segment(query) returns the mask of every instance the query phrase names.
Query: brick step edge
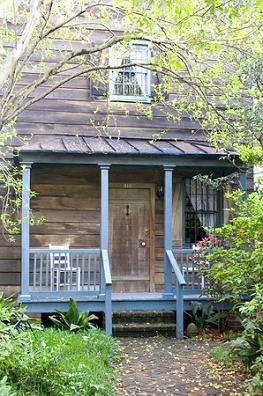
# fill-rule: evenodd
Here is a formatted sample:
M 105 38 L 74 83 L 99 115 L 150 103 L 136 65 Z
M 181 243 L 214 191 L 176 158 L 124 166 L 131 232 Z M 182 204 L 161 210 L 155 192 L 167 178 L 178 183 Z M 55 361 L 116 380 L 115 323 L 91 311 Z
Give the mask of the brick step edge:
M 151 330 L 149 331 L 168 330 L 175 330 L 176 328 L 176 324 L 174 323 L 157 323 L 159 324 L 145 323 L 141 324 L 135 323 L 127 323 L 123 324 L 114 324 L 113 327 L 113 331 L 123 332 L 131 330 L 134 331 L 138 332 L 144 330 L 144 331 Z
M 113 323 L 119 324 L 126 323 L 172 323 L 176 321 L 176 316 L 174 311 L 126 311 L 122 312 L 117 312 L 113 314 Z

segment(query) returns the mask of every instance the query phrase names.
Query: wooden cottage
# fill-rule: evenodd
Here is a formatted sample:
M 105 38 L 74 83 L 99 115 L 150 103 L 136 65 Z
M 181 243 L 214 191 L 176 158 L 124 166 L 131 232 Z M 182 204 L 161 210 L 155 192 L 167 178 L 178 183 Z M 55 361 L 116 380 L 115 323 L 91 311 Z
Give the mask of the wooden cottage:
M 190 301 L 199 299 L 204 282 L 190 258 L 193 245 L 204 236 L 203 226 L 217 226 L 224 222 L 224 200 L 221 192 L 208 187 L 192 177 L 198 174 L 211 174 L 215 177 L 226 175 L 236 170 L 228 159 L 221 159 L 222 155 L 206 143 L 199 124 L 187 118 L 175 122 L 167 119 L 159 105 L 153 106 L 153 118 L 149 119 L 143 111 L 151 100 L 151 73 L 140 68 L 130 71 L 125 69 L 111 72 L 107 98 L 85 77 L 76 78 L 27 110 L 19 117 L 17 128 L 20 134 L 29 137 L 29 141 L 20 149 L 18 161 L 23 167 L 23 193 L 21 247 L 19 237 L 15 246 L 2 239 L 0 253 L 0 281 L 2 290 L 18 292 L 20 301 L 28 307 L 28 312 L 52 312 L 56 309 L 67 309 L 70 296 L 77 300 L 80 310 L 105 312 L 106 332 L 112 333 L 112 312 L 130 310 L 172 310 L 177 312 L 177 337 L 183 337 L 183 311 L 189 307 Z M 34 215 L 45 217 L 44 224 L 30 227 L 30 209 Z M 30 188 L 38 194 L 30 200 Z M 107 128 L 101 128 L 106 117 Z M 161 138 L 152 140 L 159 133 Z M 141 108 L 133 102 L 141 102 Z M 33 76 L 28 72 L 28 81 Z M 245 184 L 245 173 L 241 177 Z

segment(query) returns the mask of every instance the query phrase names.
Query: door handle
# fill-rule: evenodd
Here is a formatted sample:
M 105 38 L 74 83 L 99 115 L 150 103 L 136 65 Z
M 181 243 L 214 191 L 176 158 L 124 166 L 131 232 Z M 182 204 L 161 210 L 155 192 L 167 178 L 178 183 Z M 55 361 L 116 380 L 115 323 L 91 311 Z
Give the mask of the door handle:
M 141 244 L 142 247 L 145 247 L 146 246 L 146 242 L 144 241 L 142 241 Z

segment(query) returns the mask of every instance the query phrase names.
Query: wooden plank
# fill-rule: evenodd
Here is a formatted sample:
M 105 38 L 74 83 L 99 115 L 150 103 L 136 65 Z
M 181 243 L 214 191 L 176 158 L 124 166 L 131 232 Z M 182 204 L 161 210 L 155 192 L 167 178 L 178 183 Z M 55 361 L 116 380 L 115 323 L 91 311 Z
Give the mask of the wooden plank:
M 164 224 L 162 223 L 155 223 L 155 235 L 158 236 L 163 236 L 164 234 Z
M 127 188 L 132 188 L 134 187 L 139 188 L 139 184 L 144 188 L 146 183 L 149 184 L 149 180 L 153 184 L 159 182 L 160 176 L 160 169 L 152 167 L 151 169 L 139 169 L 119 167 L 111 170 L 110 177 L 111 182 L 110 185 L 110 189 L 114 183 L 118 183 L 120 187 Z
M 112 34 L 108 30 L 97 28 L 95 31 L 92 22 L 90 26 L 87 25 L 88 39 L 88 41 L 79 40 L 75 39 L 58 37 L 57 34 L 58 32 L 54 33 L 57 35 L 53 36 L 52 35 L 52 39 L 47 38 L 45 44 L 45 48 L 47 48 L 51 51 L 55 50 L 62 53 L 73 50 L 80 50 L 87 47 L 89 45 L 101 44 Z M 12 43 L 14 42 L 6 41 L 4 45 L 6 49 L 7 48 L 13 48 L 14 44 Z M 80 23 L 85 22 L 87 24 L 87 20 L 85 21 L 81 16 L 75 20 Z M 112 29 L 117 31 L 116 26 Z M 22 36 L 17 36 L 20 37 Z
M 3 285 L 1 286 L 0 287 L 0 292 L 4 294 L 4 296 L 13 296 L 17 295 L 20 291 L 20 286 L 18 285 L 10 285 L 12 286 L 7 285 Z
M 95 184 L 83 185 L 77 185 L 71 186 L 73 185 L 58 184 L 60 185 L 54 184 L 32 184 L 31 189 L 36 192 L 43 197 L 47 197 L 50 196 L 54 197 L 58 196 L 71 197 L 77 197 L 81 195 L 86 196 L 93 199 L 100 199 L 100 191 Z
M 149 105 L 147 104 L 126 103 L 120 102 L 109 102 L 106 100 L 90 100 L 85 102 L 77 100 L 77 96 L 72 101 L 68 97 L 64 100 L 50 99 L 44 99 L 34 104 L 30 108 L 30 110 L 51 111 L 53 112 L 66 111 L 70 113 L 89 113 L 93 114 L 95 112 L 105 117 L 106 113 L 120 115 L 145 116 L 143 111 L 148 109 Z M 166 118 L 167 108 L 161 105 L 156 104 L 151 107 L 153 117 L 159 117 Z M 71 85 L 74 88 L 87 88 L 87 78 L 83 78 L 76 82 L 72 81 L 70 86 L 66 86 L 70 89 Z M 189 116 L 180 116 L 184 122 L 189 122 Z M 178 112 L 174 110 L 170 110 L 170 114 L 178 116 Z
M 85 76 L 81 77 L 76 77 L 73 79 L 64 84 L 63 83 L 63 88 L 86 88 L 89 83 L 89 79 Z M 35 73 L 31 72 L 33 73 L 28 73 L 24 74 L 22 78 L 18 83 L 19 86 L 23 86 L 31 83 L 35 81 L 40 77 L 40 73 Z M 50 80 L 46 81 L 43 85 L 48 87 L 52 86 L 55 82 L 59 82 L 65 78 L 65 74 L 63 77 L 62 74 L 59 78 L 59 76 L 55 76 Z M 36 108 L 47 101 L 49 100 L 44 99 L 46 100 L 41 100 L 41 102 L 37 102 L 40 104 L 35 104 L 30 108 Z
M 163 211 L 161 211 L 157 210 L 156 213 L 156 223 L 159 223 L 164 224 L 164 216 Z
M 44 134 L 65 135 L 97 136 L 101 135 L 110 137 L 135 138 L 143 138 L 151 140 L 157 133 L 157 135 L 165 130 L 167 133 L 162 135 L 162 139 L 181 139 L 204 142 L 206 140 L 204 135 L 200 131 L 196 132 L 192 132 L 192 129 L 175 128 L 175 126 L 168 128 L 151 125 L 150 122 L 147 128 L 141 128 L 138 126 L 134 127 L 133 125 L 128 126 L 107 126 L 107 128 L 100 128 L 85 124 L 64 124 L 44 123 L 32 122 L 31 124 L 29 120 L 25 122 L 18 121 L 16 125 L 18 132 L 22 135 L 28 135 L 35 134 L 40 135 Z
M 138 292 L 145 292 L 145 290 L 149 290 L 149 281 L 142 281 L 144 280 L 138 281 L 126 281 L 123 280 L 119 281 L 114 281 L 114 287 L 113 285 L 115 291 L 113 292 L 117 293 L 134 292 L 135 290 Z
M 49 247 L 49 244 L 56 245 L 64 245 L 68 244 L 70 247 L 83 248 L 100 248 L 99 235 L 56 235 L 49 234 L 47 235 L 40 235 L 34 234 L 36 235 L 31 235 L 30 239 L 31 243 L 31 247 Z
M 130 200 L 138 202 L 144 202 L 145 200 L 149 200 L 150 196 L 150 191 L 147 189 L 129 188 L 123 189 L 125 188 L 118 188 L 120 189 L 115 188 L 111 188 L 110 191 L 110 198 L 112 201 L 115 200 Z
M 16 272 L 20 272 L 21 268 L 21 260 L 11 259 L 0 259 L 0 273 L 4 273 L 7 272 L 11 273 Z
M 45 97 L 48 99 L 56 99 L 61 100 L 61 103 L 66 98 L 72 100 L 76 99 L 74 100 L 85 101 L 90 100 L 90 95 L 89 84 L 87 80 L 87 84 L 86 87 L 80 88 L 67 88 L 61 87 L 56 89 Z M 46 93 L 47 93 L 50 87 L 44 86 L 40 86 L 34 90 L 32 94 L 28 95 L 28 98 L 32 98 L 34 97 L 41 96 Z M 25 117 L 19 117 L 19 119 L 29 119 L 28 115 Z M 18 91 L 18 88 L 15 90 Z M 27 111 L 30 112 L 30 110 Z
M 9 247 L 11 248 L 16 247 L 21 245 L 21 239 L 20 235 L 16 235 L 15 237 L 15 241 L 13 242 L 9 242 L 11 241 L 7 239 L 8 237 L 8 235 L 6 235 L 6 239 L 4 236 L 0 238 L 0 248 L 5 247 Z M 0 231 L 1 233 L 5 231 L 0 227 Z
M 0 259 L 19 259 L 21 258 L 21 254 L 20 247 L 14 247 L 10 246 L 12 247 L 1 247 L 0 252 Z
M 106 114 L 82 113 L 70 113 L 63 111 L 58 112 L 50 111 L 26 110 L 19 117 L 18 121 L 21 122 L 51 123 L 64 124 L 76 124 L 74 125 L 83 124 L 97 124 L 101 125 L 104 119 Z M 189 130 L 200 128 L 200 124 L 196 122 L 186 119 L 179 121 L 171 121 L 165 117 L 156 117 L 151 120 L 145 116 L 140 116 L 126 115 L 118 114 L 118 118 L 113 115 L 108 115 L 107 125 L 121 127 L 131 127 L 145 128 L 149 127 L 191 129 Z M 68 92 L 64 92 L 64 96 L 68 96 Z M 70 91 L 69 89 L 65 89 L 66 91 Z M 75 90 L 73 90 L 75 95 L 76 96 Z
M 164 237 L 155 236 L 155 244 L 156 248 L 163 248 L 164 246 Z
M 98 190 L 99 188 L 99 176 L 98 169 L 95 167 L 71 166 L 73 167 L 66 166 L 56 165 L 56 167 L 52 166 L 39 166 L 38 168 L 34 168 L 32 172 L 32 185 L 37 184 L 53 184 L 54 186 L 59 185 L 67 185 L 71 186 L 75 185 L 92 186 Z M 73 192 L 75 187 L 72 187 Z
M 164 273 L 164 267 L 163 260 L 156 260 L 155 263 L 155 273 Z
M 155 273 L 155 284 L 162 285 L 164 284 L 164 273 Z
M 74 209 L 69 210 L 65 209 L 55 209 L 57 210 L 49 209 L 35 209 L 34 212 L 36 216 L 43 216 L 46 221 L 50 223 L 52 222 L 59 223 L 64 223 L 66 219 L 70 223 L 75 223 L 86 222 L 90 224 L 92 223 L 99 224 L 100 222 L 100 214 L 99 210 L 79 210 L 77 211 Z
M 14 273 L 10 272 L 12 273 L 1 273 L 0 281 L 0 285 L 10 285 L 8 286 L 16 285 L 20 285 L 21 280 L 21 276 L 20 273 Z
M 99 235 L 100 231 L 100 225 L 95 223 L 92 224 L 88 223 L 78 222 L 80 223 L 70 223 L 66 222 L 56 223 L 44 222 L 44 224 L 38 225 L 31 227 L 31 235 L 37 234 L 42 235 L 48 234 L 55 235 Z
M 77 211 L 85 209 L 92 210 L 100 210 L 100 203 L 98 199 L 94 198 L 86 198 L 56 197 L 48 197 L 38 196 L 32 199 L 31 204 L 32 209 L 65 209 L 63 208 L 73 209 Z
M 162 248 L 155 248 L 155 259 L 158 260 L 162 260 L 164 256 L 164 249 Z

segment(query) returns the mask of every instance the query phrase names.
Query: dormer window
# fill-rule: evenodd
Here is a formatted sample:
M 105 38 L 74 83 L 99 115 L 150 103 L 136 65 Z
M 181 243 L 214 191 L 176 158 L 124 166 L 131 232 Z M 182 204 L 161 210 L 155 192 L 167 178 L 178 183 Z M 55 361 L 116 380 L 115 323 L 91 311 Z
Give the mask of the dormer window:
M 114 101 L 145 102 L 150 103 L 150 70 L 139 65 L 141 65 L 149 62 L 150 56 L 150 50 L 149 43 L 140 41 L 141 42 L 134 42 L 128 46 L 118 45 L 111 49 L 110 54 L 110 62 L 111 66 L 118 67 L 118 69 L 110 70 L 109 83 L 110 99 Z

